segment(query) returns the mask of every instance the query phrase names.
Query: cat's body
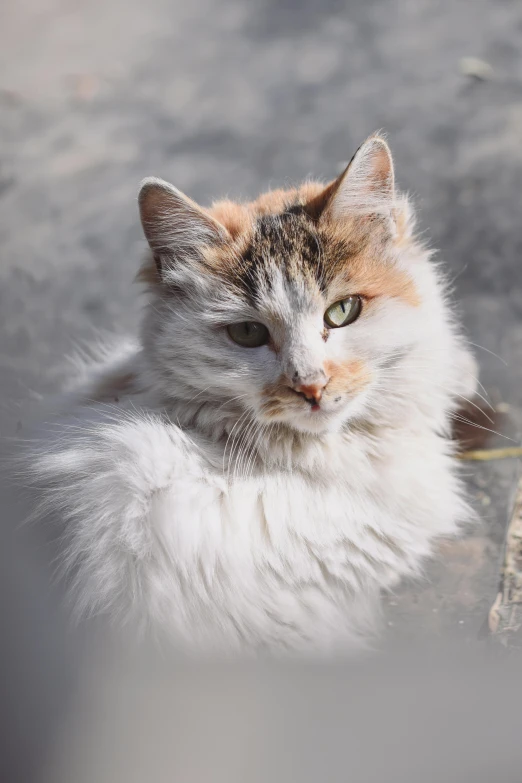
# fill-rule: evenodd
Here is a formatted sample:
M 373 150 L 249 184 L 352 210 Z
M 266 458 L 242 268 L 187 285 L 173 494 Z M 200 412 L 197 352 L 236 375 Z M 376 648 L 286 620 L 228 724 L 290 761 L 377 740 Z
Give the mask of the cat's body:
M 81 613 L 100 612 L 164 632 L 190 647 L 205 650 L 289 650 L 334 652 L 365 644 L 378 618 L 379 594 L 405 575 L 416 574 L 438 538 L 454 535 L 469 515 L 456 472 L 449 435 L 451 413 L 475 390 L 475 365 L 450 315 L 439 271 L 412 235 L 408 203 L 395 194 L 389 151 L 382 140 L 373 137 L 360 149 L 344 176 L 326 188 L 312 182 L 298 190 L 268 194 L 249 206 L 221 202 L 205 213 L 164 182 L 147 181 L 140 195 L 141 215 L 152 253 L 142 275 L 151 290 L 140 343 L 92 367 L 69 394 L 75 416 L 34 462 L 36 476 L 50 487 L 45 504 L 65 521 L 64 567 L 69 571 L 78 608 Z

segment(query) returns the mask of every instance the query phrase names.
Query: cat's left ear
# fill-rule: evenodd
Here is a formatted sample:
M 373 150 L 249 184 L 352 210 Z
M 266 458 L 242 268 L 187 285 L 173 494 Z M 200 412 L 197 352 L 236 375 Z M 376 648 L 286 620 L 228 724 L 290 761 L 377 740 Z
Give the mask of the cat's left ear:
M 361 145 L 344 171 L 328 188 L 328 197 L 322 216 L 326 219 L 340 220 L 358 214 L 379 214 L 392 217 L 395 198 L 395 191 L 393 161 L 390 150 L 385 140 L 377 135 L 372 135 Z

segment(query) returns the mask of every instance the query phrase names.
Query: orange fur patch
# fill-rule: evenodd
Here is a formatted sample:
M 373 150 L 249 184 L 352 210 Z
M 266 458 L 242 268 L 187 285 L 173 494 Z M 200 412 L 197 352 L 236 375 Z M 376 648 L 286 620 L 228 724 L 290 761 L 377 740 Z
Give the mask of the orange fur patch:
M 325 395 L 330 396 L 340 392 L 345 393 L 347 392 L 353 395 L 360 393 L 370 382 L 371 378 L 371 373 L 366 364 L 362 360 L 354 359 L 343 363 L 339 363 L 329 360 L 325 362 L 324 368 L 330 380 L 325 390 Z
M 208 212 L 227 229 L 233 239 L 237 238 L 241 235 L 248 235 L 251 231 L 257 218 L 266 215 L 276 215 L 282 213 L 291 204 L 308 204 L 325 192 L 325 185 L 319 182 L 309 181 L 296 188 L 271 190 L 261 195 L 251 202 L 241 203 L 225 200 L 214 202 Z
M 391 257 L 390 250 L 395 248 L 399 240 L 404 247 L 406 242 L 404 220 L 401 224 L 401 233 L 399 237 L 392 237 L 388 222 L 381 218 L 369 219 L 364 216 L 355 216 L 347 219 L 327 222 L 323 229 L 325 236 L 325 244 L 343 246 L 351 250 L 350 255 L 343 264 L 342 257 L 338 262 L 331 292 L 332 302 L 351 294 L 357 294 L 367 299 L 378 297 L 390 297 L 400 299 L 408 305 L 415 307 L 420 306 L 420 299 L 413 278 L 403 269 L 398 268 Z
M 377 259 L 369 252 L 362 252 L 347 263 L 345 273 L 341 272 L 334 282 L 330 290 L 330 297 L 332 303 L 350 295 L 358 295 L 368 300 L 380 297 L 387 297 L 399 299 L 411 307 L 418 307 L 420 303 L 420 298 L 414 282 L 410 275 L 404 270 L 398 268 L 391 263 Z

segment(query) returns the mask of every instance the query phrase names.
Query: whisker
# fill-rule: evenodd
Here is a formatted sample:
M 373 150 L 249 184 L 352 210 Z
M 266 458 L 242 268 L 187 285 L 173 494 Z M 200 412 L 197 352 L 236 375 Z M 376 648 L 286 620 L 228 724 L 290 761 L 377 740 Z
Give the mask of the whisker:
M 260 424 L 254 419 L 252 419 L 245 429 L 244 437 L 241 442 L 241 447 L 236 464 L 236 475 L 239 477 L 245 461 L 246 460 L 251 443 Z
M 233 402 L 244 398 L 248 396 L 249 395 L 245 393 L 245 394 L 238 395 L 229 399 L 225 400 L 216 410 L 217 411 L 221 410 L 224 406 L 228 405 Z
M 268 425 L 262 421 L 259 429 L 258 434 L 252 448 L 251 457 L 246 467 L 246 477 L 249 478 L 249 471 L 253 475 L 254 470 L 255 466 L 255 457 L 259 454 L 258 450 L 258 446 L 261 441 L 265 435 L 268 429 Z
M 469 341 L 469 345 L 480 349 L 490 354 L 496 358 L 500 361 L 507 367 L 509 366 L 507 362 L 500 356 L 494 352 L 478 344 Z
M 200 396 L 208 391 L 209 388 L 211 388 L 210 384 L 209 386 L 208 386 L 204 389 L 200 391 L 193 397 L 189 399 L 186 403 L 187 405 L 191 403 Z
M 511 442 L 515 443 L 516 441 L 506 435 L 473 422 L 458 414 L 451 414 L 451 418 L 455 420 L 468 425 L 491 433 L 510 441 Z
M 248 474 L 250 465 L 255 455 L 255 447 L 254 440 L 259 433 L 262 428 L 262 424 L 256 421 L 256 426 L 252 428 L 251 432 L 251 436 L 247 442 L 245 446 L 244 453 L 243 476 L 245 480 L 248 478 Z
M 248 439 L 250 431 L 256 420 L 250 419 L 236 438 L 234 444 L 230 457 L 230 464 L 233 465 L 233 477 L 235 478 L 239 477 L 239 466 L 243 453 L 243 448 Z M 233 456 L 235 451 L 235 457 Z
M 232 437 L 234 432 L 242 420 L 248 415 L 249 411 L 245 410 L 238 419 L 233 426 L 227 438 L 223 454 L 223 475 L 225 472 L 225 465 L 226 453 L 229 441 Z M 227 471 L 227 481 L 229 480 L 230 474 L 230 465 L 235 446 L 235 442 L 236 438 L 233 438 L 232 441 L 231 451 L 229 455 L 229 459 Z
M 456 396 L 463 400 L 485 416 L 491 424 L 495 423 L 487 413 L 478 405 L 464 396 L 455 392 Z
M 391 367 L 389 368 L 379 369 L 379 374 L 381 378 L 395 378 L 400 377 L 403 368 L 399 367 Z M 489 399 L 478 391 L 475 390 L 474 394 L 483 401 L 485 405 L 489 407 L 492 412 L 496 412 L 495 408 Z M 466 398 L 456 391 L 448 389 L 448 387 L 443 387 L 438 381 L 437 386 L 440 388 L 445 390 L 447 394 L 458 396 L 466 400 L 473 405 L 472 401 Z M 471 377 L 479 384 L 485 395 L 487 395 L 487 392 L 476 376 L 475 376 L 470 373 Z M 414 369 L 421 371 L 429 369 L 427 365 L 417 365 Z

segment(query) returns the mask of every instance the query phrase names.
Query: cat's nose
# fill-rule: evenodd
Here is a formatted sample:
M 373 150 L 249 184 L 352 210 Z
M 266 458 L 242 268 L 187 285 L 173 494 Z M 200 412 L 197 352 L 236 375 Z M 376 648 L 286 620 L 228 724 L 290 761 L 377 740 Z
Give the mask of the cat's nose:
M 310 384 L 302 384 L 294 385 L 293 387 L 296 392 L 303 395 L 307 400 L 314 403 L 318 403 L 321 399 L 327 381 Z
M 313 405 L 318 404 L 322 397 L 323 392 L 328 383 L 329 379 L 324 372 L 318 377 L 314 378 L 313 380 L 305 379 L 302 380 L 294 375 L 291 386 L 294 391 L 302 396 Z

